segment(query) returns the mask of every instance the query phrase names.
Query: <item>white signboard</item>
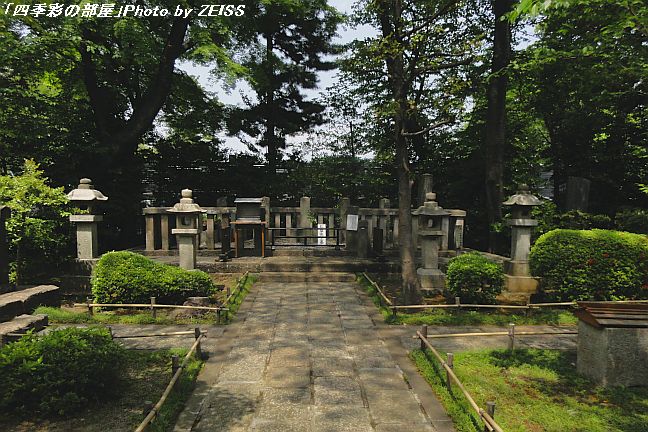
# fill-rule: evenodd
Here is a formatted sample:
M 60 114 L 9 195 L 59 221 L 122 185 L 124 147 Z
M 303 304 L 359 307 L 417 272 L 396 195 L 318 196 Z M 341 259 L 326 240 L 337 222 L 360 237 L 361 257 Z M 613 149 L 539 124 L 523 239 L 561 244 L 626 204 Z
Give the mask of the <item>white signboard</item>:
M 347 223 L 346 230 L 351 231 L 357 231 L 358 227 L 358 215 L 347 215 Z
M 326 240 L 327 242 L 326 235 L 326 224 L 318 224 L 317 227 L 318 245 L 326 245 Z

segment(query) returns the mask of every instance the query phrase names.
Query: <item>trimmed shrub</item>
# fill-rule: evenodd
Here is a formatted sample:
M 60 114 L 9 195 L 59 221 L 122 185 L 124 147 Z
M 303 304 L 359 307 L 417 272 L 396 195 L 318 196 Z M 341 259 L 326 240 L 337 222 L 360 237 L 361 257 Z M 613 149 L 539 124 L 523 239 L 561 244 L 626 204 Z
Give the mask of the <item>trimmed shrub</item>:
M 627 209 L 620 212 L 615 215 L 615 221 L 617 228 L 621 231 L 633 232 L 634 233 L 648 234 L 648 210 L 640 209 Z
M 3 346 L 0 350 L 0 374 L 2 381 L 0 388 L 0 411 L 7 412 L 51 414 L 63 415 L 79 409 L 89 403 L 111 395 L 118 386 L 121 369 L 125 363 L 125 350 L 112 340 L 107 330 L 98 328 L 86 329 L 69 328 L 53 331 L 45 336 L 26 335 L 18 341 Z
M 156 297 L 158 303 L 180 304 L 191 296 L 209 296 L 215 293 L 216 289 L 207 273 L 200 271 L 188 271 L 175 266 L 162 264 L 135 253 L 125 251 L 105 253 L 98 262 L 91 280 L 92 292 L 97 303 L 140 303 L 149 302 L 151 297 Z
M 558 229 L 545 234 L 539 238 L 531 249 L 530 266 L 533 275 L 542 277 L 541 286 L 549 296 L 563 301 L 580 300 L 613 300 L 646 298 L 648 294 L 648 237 L 638 234 L 604 230 L 566 230 Z
M 492 304 L 496 302 L 496 296 L 501 293 L 503 284 L 503 270 L 500 264 L 491 261 L 484 256 L 476 252 L 470 252 L 451 259 L 448 266 L 447 275 L 447 293 L 453 297 L 460 297 L 461 301 L 466 303 L 485 304 Z

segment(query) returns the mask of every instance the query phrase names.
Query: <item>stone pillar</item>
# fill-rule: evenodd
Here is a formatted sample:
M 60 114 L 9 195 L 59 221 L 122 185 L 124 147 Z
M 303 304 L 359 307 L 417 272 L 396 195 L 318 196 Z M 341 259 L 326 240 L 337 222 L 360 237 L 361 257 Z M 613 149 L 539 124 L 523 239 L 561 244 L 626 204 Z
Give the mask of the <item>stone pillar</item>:
M 537 225 L 537 220 L 532 219 L 530 214 L 532 207 L 541 204 L 540 199 L 530 194 L 528 185 L 522 184 L 519 188 L 518 192 L 502 204 L 512 207 L 512 217 L 506 220 L 507 225 L 511 226 L 511 259 L 504 262 L 505 278 L 505 289 L 500 300 L 515 303 L 528 303 L 532 294 L 536 293 L 539 281 L 530 275 L 529 264 L 528 260 L 531 246 L 531 236 L 533 227 Z
M 9 267 L 8 244 L 6 226 L 6 222 L 9 218 L 11 214 L 9 207 L 4 206 L 0 206 L 0 294 L 8 289 L 9 281 Z
M 450 224 L 450 220 L 449 215 L 441 217 L 441 225 L 442 235 L 440 245 L 440 250 L 447 251 L 449 247 Z
M 357 241 L 357 257 L 364 259 L 368 258 L 369 248 L 369 241 L 368 220 L 363 220 L 358 222 Z
M 182 199 L 168 212 L 176 214 L 176 228 L 172 230 L 172 234 L 176 235 L 179 253 L 179 264 L 182 269 L 193 270 L 196 266 L 197 244 L 197 238 L 199 234 L 198 223 L 200 214 L 204 212 L 192 198 L 192 191 L 189 189 L 184 189 L 181 194 Z
M 346 231 L 347 225 L 347 217 L 349 208 L 351 204 L 350 198 L 343 197 L 340 201 L 339 207 L 340 215 L 340 242 L 345 244 L 347 239 Z
M 450 230 L 449 243 L 448 248 L 451 250 L 458 250 L 463 249 L 464 223 L 465 224 L 466 211 L 455 209 L 449 210 L 450 214 Z
M 355 227 L 349 225 L 348 221 L 345 221 L 346 243 L 346 249 L 354 253 L 357 249 L 357 233 L 359 220 Z M 359 207 L 350 205 L 348 208 L 347 219 L 349 216 L 354 217 L 357 221 L 359 218 L 358 214 L 359 210 Z
M 379 216 L 379 221 L 378 226 L 382 231 L 382 241 L 381 250 L 386 248 L 388 235 L 389 225 L 389 215 L 386 214 Z M 390 200 L 386 198 L 381 198 L 379 201 L 379 209 L 385 209 L 385 210 L 390 208 Z
M 311 204 L 310 197 L 305 196 L 300 198 L 299 221 L 299 228 L 311 228 L 312 226 L 311 221 L 309 220 Z
M 88 214 L 84 214 L 70 215 L 69 220 L 76 225 L 77 249 L 77 259 L 81 261 L 97 259 L 99 257 L 98 236 L 97 224 L 103 220 L 103 216 L 96 214 L 96 207 L 99 202 L 105 201 L 109 199 L 93 187 L 91 179 L 86 178 L 82 178 L 77 188 L 72 191 L 68 194 L 68 199 L 82 210 L 87 210 Z
M 273 235 L 273 231 L 269 229 L 271 226 L 271 220 L 270 201 L 270 197 L 265 196 L 261 198 L 261 208 L 263 212 L 264 222 L 265 220 L 267 229 L 268 240 L 271 240 L 271 236 Z M 255 238 L 255 246 L 262 240 Z
M 421 282 L 422 289 L 433 294 L 438 294 L 442 293 L 445 287 L 445 276 L 439 268 L 439 251 L 443 235 L 442 226 L 442 221 L 448 217 L 448 212 L 439 206 L 435 200 L 437 195 L 431 192 L 426 195 L 426 200 L 423 206 L 419 207 L 413 214 L 418 221 L 418 234 L 421 240 L 422 252 L 422 267 L 417 269 L 417 273 Z
M 103 221 L 103 216 L 97 215 L 70 215 L 69 220 L 76 224 L 76 232 L 77 260 L 91 260 L 99 257 L 98 240 L 98 223 Z
M 419 176 L 418 183 L 418 201 L 417 203 L 421 206 L 423 206 L 426 200 L 426 194 L 433 191 L 433 178 L 432 174 L 427 173 Z

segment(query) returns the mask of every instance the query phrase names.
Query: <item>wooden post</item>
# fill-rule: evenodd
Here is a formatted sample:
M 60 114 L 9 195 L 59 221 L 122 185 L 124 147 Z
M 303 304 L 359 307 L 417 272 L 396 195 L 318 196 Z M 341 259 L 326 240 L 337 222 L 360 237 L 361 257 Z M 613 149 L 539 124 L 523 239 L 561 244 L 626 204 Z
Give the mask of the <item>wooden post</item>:
M 196 357 L 201 360 L 203 359 L 203 355 L 200 342 L 198 342 L 196 349 Z M 199 327 L 194 328 L 195 339 L 197 340 L 199 339 L 201 335 L 201 331 Z
M 494 419 L 495 413 L 495 402 L 491 401 L 487 401 L 486 404 L 487 408 L 486 409 L 487 414 L 492 418 Z M 489 432 L 489 430 L 487 426 L 484 427 L 484 432 Z
M 92 299 L 91 297 L 87 297 L 86 302 L 88 310 L 88 314 L 91 316 L 93 316 L 94 312 L 94 308 L 89 305 L 92 303 Z
M 509 350 L 513 351 L 515 348 L 515 324 L 511 323 L 510 323 L 508 328 L 509 344 Z
M 110 338 L 113 339 L 114 339 L 112 327 L 111 326 L 107 326 L 107 329 L 109 333 Z
M 150 310 L 151 308 L 151 312 L 153 319 L 156 319 L 157 315 L 156 313 L 156 309 L 154 306 L 156 303 L 156 297 L 150 297 L 150 301 L 151 305 Z
M 426 345 L 424 341 L 427 340 L 428 332 L 428 326 L 426 325 L 422 325 L 421 330 L 421 334 L 424 338 L 423 340 L 422 338 L 420 345 L 420 349 L 423 351 L 425 351 L 426 347 Z
M 456 296 L 458 297 L 455 297 L 455 304 L 458 306 L 459 310 L 461 306 L 460 297 Z
M 177 355 L 172 355 L 171 359 L 172 361 L 172 377 L 176 373 L 180 366 L 179 363 L 179 356 Z
M 447 359 L 446 363 L 450 369 L 454 369 L 454 354 L 452 353 L 447 353 Z M 452 385 L 450 373 L 446 370 L 446 378 L 448 390 L 451 392 L 452 390 L 451 383 Z
M 144 402 L 142 412 L 142 416 L 145 417 L 147 416 L 149 412 L 153 409 L 154 405 L 152 401 L 147 401 L 149 400 L 145 401 Z

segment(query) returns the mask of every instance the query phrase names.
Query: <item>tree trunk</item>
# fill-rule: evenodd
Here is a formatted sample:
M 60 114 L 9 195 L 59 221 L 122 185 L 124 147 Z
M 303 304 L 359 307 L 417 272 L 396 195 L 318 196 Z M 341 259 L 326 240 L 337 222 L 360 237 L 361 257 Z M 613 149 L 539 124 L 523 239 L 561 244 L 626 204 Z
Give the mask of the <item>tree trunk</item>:
M 510 64 L 511 52 L 511 31 L 509 21 L 501 18 L 510 10 L 512 4 L 511 0 L 492 0 L 495 18 L 492 67 L 492 74 L 488 85 L 487 96 L 487 104 L 485 154 L 485 183 L 486 205 L 489 227 L 489 251 L 497 251 L 497 234 L 493 228 L 493 224 L 500 222 L 502 218 L 501 205 L 504 199 L 503 183 L 504 171 L 504 152 L 506 144 L 506 96 L 508 84 L 508 78 L 506 68 Z
M 385 58 L 388 74 L 388 78 L 393 100 L 397 105 L 394 115 L 396 166 L 399 188 L 399 247 L 401 266 L 402 288 L 402 299 L 405 305 L 417 303 L 421 300 L 421 286 L 416 272 L 415 247 L 412 236 L 411 191 L 409 156 L 409 144 L 405 136 L 406 122 L 408 115 L 408 88 L 406 78 L 404 52 L 396 50 Z M 403 6 L 401 0 L 391 0 L 382 3 L 382 8 L 379 13 L 382 34 L 384 38 L 401 41 L 400 36 L 402 29 L 402 16 Z
M 264 134 L 264 140 L 267 147 L 267 156 L 269 172 L 272 179 L 274 179 L 275 170 L 279 159 L 278 151 L 276 140 L 276 128 L 274 122 L 274 70 L 272 62 L 273 51 L 274 47 L 272 34 L 266 35 L 266 63 L 267 69 L 268 87 L 266 91 L 266 130 Z

